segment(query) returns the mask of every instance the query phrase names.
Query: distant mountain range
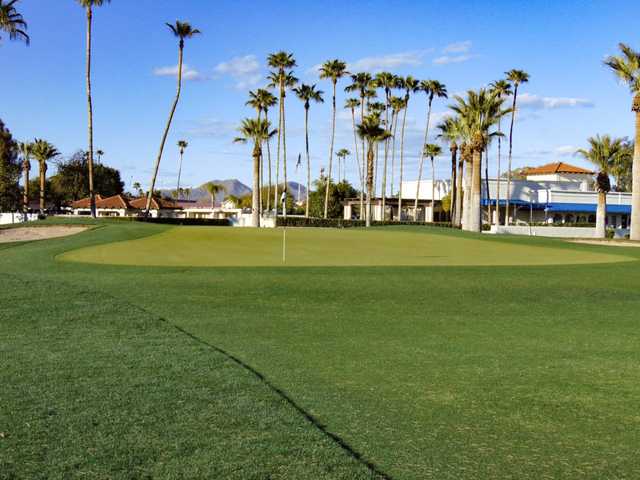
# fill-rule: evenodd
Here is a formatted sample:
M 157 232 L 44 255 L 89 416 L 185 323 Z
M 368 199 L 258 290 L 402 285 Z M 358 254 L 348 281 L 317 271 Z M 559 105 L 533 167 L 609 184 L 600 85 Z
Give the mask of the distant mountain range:
M 216 201 L 221 202 L 226 197 L 231 195 L 236 197 L 241 198 L 252 193 L 252 189 L 236 179 L 216 180 L 215 179 L 204 183 L 198 187 L 192 188 L 189 199 L 197 201 L 203 199 L 209 199 L 209 195 L 204 186 L 210 182 L 218 185 L 222 185 L 226 190 L 217 195 Z M 306 187 L 296 182 L 288 182 L 289 191 L 294 197 L 298 201 L 306 198 Z M 172 190 L 168 189 L 161 190 L 162 195 L 171 196 Z

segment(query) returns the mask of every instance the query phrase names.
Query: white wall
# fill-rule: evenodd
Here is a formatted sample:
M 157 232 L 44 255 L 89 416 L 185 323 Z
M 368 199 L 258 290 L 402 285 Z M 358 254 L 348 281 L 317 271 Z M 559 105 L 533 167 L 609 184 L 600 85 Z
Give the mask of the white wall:
M 492 233 L 511 235 L 529 235 L 545 237 L 570 238 L 591 238 L 595 237 L 595 228 L 565 227 L 543 226 L 534 226 L 530 228 L 527 226 L 492 226 Z
M 0 225 L 7 225 L 19 223 L 23 223 L 24 219 L 24 214 L 20 213 L 0 213 Z M 27 215 L 27 221 L 34 221 L 38 219 L 38 214 L 32 213 Z
M 402 193 L 403 199 L 415 199 L 416 193 L 418 186 L 418 181 L 404 181 L 402 184 Z M 440 200 L 449 193 L 450 189 L 449 187 L 450 181 L 444 180 L 435 180 L 435 199 L 436 201 Z M 423 180 L 420 182 L 419 195 L 419 200 L 431 200 L 431 187 L 432 181 L 430 180 Z

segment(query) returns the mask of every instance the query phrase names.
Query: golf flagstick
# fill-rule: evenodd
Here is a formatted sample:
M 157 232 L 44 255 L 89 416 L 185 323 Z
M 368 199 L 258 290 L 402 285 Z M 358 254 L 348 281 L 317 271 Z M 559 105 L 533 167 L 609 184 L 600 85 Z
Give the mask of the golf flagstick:
M 283 229 L 283 233 L 282 262 L 286 264 L 286 221 L 285 221 Z M 281 195 L 281 200 L 283 211 L 284 212 L 286 212 L 286 190 L 283 190 L 283 191 Z M 286 215 L 285 213 L 285 217 L 286 219 Z

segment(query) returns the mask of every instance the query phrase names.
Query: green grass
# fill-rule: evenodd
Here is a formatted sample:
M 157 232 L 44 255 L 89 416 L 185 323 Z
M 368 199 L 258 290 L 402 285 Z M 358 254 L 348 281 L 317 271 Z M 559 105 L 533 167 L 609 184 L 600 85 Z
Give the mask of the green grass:
M 624 479 L 640 477 L 640 314 L 640 249 L 578 245 L 543 239 L 482 237 L 416 228 L 382 229 L 370 232 L 288 230 L 291 261 L 304 266 L 277 266 L 279 231 L 226 230 L 237 237 L 221 238 L 217 228 L 107 224 L 102 228 L 68 238 L 28 244 L 0 250 L 0 273 L 10 276 L 0 291 L 1 384 L 11 386 L 0 391 L 0 477 L 181 478 L 369 478 L 372 466 L 396 479 L 561 478 Z M 223 265 L 250 265 L 252 254 L 240 255 L 242 243 L 275 249 L 266 266 L 235 268 Z M 392 242 L 394 237 L 412 245 L 406 250 L 378 249 L 374 244 Z M 344 255 L 327 243 L 331 238 L 348 238 Z M 183 248 L 178 256 L 166 256 L 161 240 Z M 78 260 L 104 261 L 105 251 L 113 252 L 112 262 L 132 265 L 90 264 Z M 510 252 L 500 267 L 488 265 L 499 251 Z M 234 246 L 237 251 L 221 256 L 217 243 Z M 208 267 L 189 266 L 198 255 Z M 170 267 L 153 267 L 163 255 Z M 305 250 L 296 254 L 296 235 Z M 447 265 L 424 266 L 438 258 Z M 454 244 L 462 260 L 452 257 Z M 192 250 L 187 237 L 195 237 Z

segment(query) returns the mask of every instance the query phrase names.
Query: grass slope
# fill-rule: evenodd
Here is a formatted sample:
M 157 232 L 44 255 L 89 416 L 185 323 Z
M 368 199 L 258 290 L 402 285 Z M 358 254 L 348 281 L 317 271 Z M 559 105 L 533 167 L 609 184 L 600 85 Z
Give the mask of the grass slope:
M 87 308 L 105 311 L 95 324 L 59 343 L 69 349 L 114 317 L 109 298 L 121 298 L 235 355 L 288 395 L 295 403 L 390 477 L 411 479 L 542 478 L 631 478 L 640 477 L 640 366 L 638 311 L 640 307 L 640 272 L 637 261 L 600 264 L 533 266 L 225 268 L 119 266 L 53 261 L 55 255 L 87 247 L 169 233 L 169 228 L 152 225 L 112 225 L 72 238 L 30 244 L 0 251 L 1 269 L 22 281 L 49 286 L 61 281 L 105 294 Z M 220 454 L 210 463 L 241 478 L 275 478 L 322 478 L 316 470 L 339 464 L 337 476 L 348 478 L 370 473 L 303 418 L 300 412 L 275 400 L 260 412 L 276 416 L 277 405 L 288 419 L 279 429 L 277 420 L 267 430 L 272 436 L 255 438 L 245 421 L 219 428 Z M 29 352 L 1 380 L 13 382 L 18 393 L 35 385 L 54 367 L 36 360 L 36 355 L 51 348 L 38 329 L 20 325 L 14 313 L 0 323 L 10 332 L 21 331 L 25 339 L 15 350 Z M 543 239 L 482 239 L 493 246 L 560 250 L 568 255 L 592 257 L 613 254 L 639 259 L 639 250 L 569 244 Z M 136 368 L 117 370 L 125 392 L 130 382 L 141 381 L 161 370 L 142 360 L 169 345 L 139 341 L 141 374 Z M 263 384 L 239 386 L 247 414 L 260 410 L 252 401 Z M 478 239 L 458 232 L 415 233 L 447 242 Z M 41 455 L 53 440 L 40 424 L 31 449 Z M 281 446 L 280 464 L 299 461 L 296 471 L 279 471 L 270 456 L 274 443 Z M 24 316 L 48 314 L 49 296 L 24 307 Z M 14 429 L 19 422 L 32 422 L 41 410 L 29 407 L 20 416 L 1 422 Z M 121 414 L 110 401 L 105 401 L 93 410 L 100 419 Z M 251 467 L 237 466 L 235 450 L 256 456 Z M 16 445 L 9 450 L 14 466 L 31 457 Z M 194 415 L 206 406 L 187 394 L 184 407 Z M 156 405 L 157 399 L 144 389 L 135 396 L 141 405 Z M 165 455 L 179 473 L 182 462 L 179 450 L 171 449 Z M 225 420 L 214 403 L 208 425 L 213 429 Z M 175 358 L 176 369 L 188 369 L 193 350 Z M 71 404 L 74 396 L 61 386 L 51 397 Z M 245 378 L 246 370 L 233 367 L 223 373 L 227 380 Z M 190 435 L 182 420 L 174 420 L 177 439 Z M 75 359 L 68 364 L 85 375 L 93 368 Z M 154 436 L 153 424 L 139 428 L 137 439 Z M 30 376 L 21 379 L 19 365 L 37 365 Z M 0 440 L 0 458 L 6 458 L 7 440 L 16 441 L 13 435 Z M 162 425 L 166 416 L 147 407 L 152 419 Z M 54 330 L 75 327 L 62 316 Z M 94 361 L 111 357 L 87 352 L 82 357 Z M 113 469 L 116 456 L 95 463 Z M 138 471 L 149 471 L 154 463 L 147 458 Z M 17 394 L 8 401 L 15 412 L 20 404 Z M 166 336 L 167 344 L 189 342 Z M 106 388 L 95 378 L 97 393 Z M 203 388 L 216 383 L 204 377 Z M 42 456 L 33 465 L 47 465 Z M 309 436 L 296 437 L 297 428 Z M 62 442 L 73 437 L 62 432 Z M 135 323 L 123 315 L 123 324 Z M 391 234 L 417 231 L 408 228 Z

